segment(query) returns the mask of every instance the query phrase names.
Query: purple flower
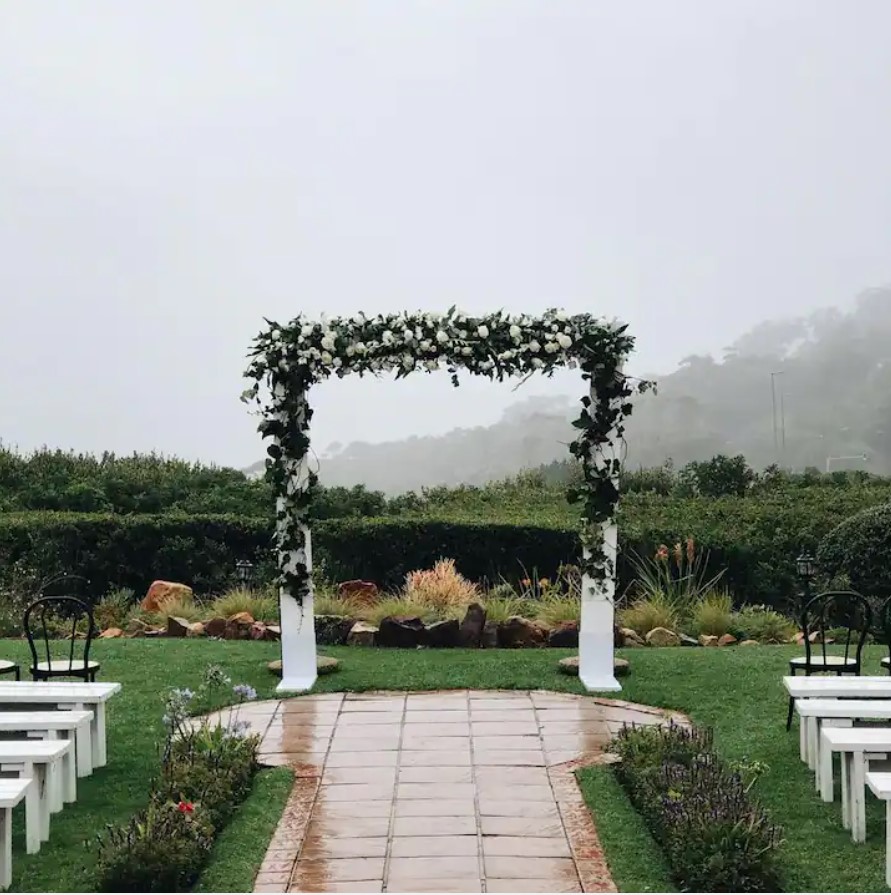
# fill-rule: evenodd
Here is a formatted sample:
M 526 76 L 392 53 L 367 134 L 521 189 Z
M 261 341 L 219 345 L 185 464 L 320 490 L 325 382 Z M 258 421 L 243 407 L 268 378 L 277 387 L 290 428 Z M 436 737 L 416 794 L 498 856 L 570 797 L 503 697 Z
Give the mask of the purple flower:
M 245 701 L 256 699 L 257 694 L 256 690 L 248 684 L 238 684 L 233 687 L 233 693 L 241 699 Z

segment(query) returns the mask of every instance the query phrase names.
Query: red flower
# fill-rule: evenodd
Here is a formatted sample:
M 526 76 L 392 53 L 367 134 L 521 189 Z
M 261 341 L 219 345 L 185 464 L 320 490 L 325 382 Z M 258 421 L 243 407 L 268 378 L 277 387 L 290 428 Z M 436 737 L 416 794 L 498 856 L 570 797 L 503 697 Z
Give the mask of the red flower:
M 177 806 L 177 810 L 182 813 L 192 813 L 194 810 L 194 804 L 190 802 L 180 801 Z

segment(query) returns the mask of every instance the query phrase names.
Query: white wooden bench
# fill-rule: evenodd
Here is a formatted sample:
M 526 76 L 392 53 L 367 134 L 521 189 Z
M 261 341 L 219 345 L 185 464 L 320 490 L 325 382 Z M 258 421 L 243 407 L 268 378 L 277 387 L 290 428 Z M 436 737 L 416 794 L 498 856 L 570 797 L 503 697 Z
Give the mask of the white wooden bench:
M 32 780 L 17 778 L 19 779 L 0 779 L 0 888 L 8 890 L 12 880 L 12 809 L 20 803 L 26 796 L 33 784 Z
M 41 843 L 49 840 L 50 814 L 62 809 L 63 787 L 67 788 L 68 801 L 75 801 L 70 782 L 65 786 L 60 766 L 64 762 L 72 770 L 64 776 L 67 781 L 74 781 L 73 742 L 66 740 L 12 740 L 0 742 L 0 774 L 15 774 L 18 778 L 34 780 L 25 798 L 26 822 L 26 850 L 29 855 L 39 851 Z
M 870 771 L 866 775 L 866 783 L 875 796 L 885 802 L 886 810 L 886 884 L 891 888 L 891 773 Z
M 55 711 L 40 710 L 34 711 L 0 712 L 0 734 L 23 734 L 28 737 L 50 740 L 60 740 L 64 734 L 65 739 L 73 740 L 76 748 L 76 774 L 80 777 L 88 776 L 93 770 L 92 761 L 91 724 L 93 713 L 89 711 Z
M 841 760 L 842 802 L 842 821 L 844 829 L 850 829 L 853 841 L 864 842 L 866 835 L 865 802 L 865 778 L 867 762 L 871 754 L 891 752 L 891 728 L 841 728 L 824 726 L 820 734 L 820 769 L 821 793 L 825 792 L 825 787 L 831 786 L 831 769 L 833 752 L 839 752 Z
M 106 725 L 105 703 L 121 690 L 121 684 L 113 682 L 84 683 L 80 682 L 0 682 L 0 709 L 19 708 L 38 706 L 45 709 L 50 707 L 61 710 L 88 710 L 93 713 L 91 724 L 92 730 L 90 738 L 93 750 L 91 767 L 104 767 L 107 761 Z M 79 755 L 78 760 L 80 768 L 81 759 Z
M 891 721 L 891 699 L 845 699 L 815 698 L 813 699 L 795 699 L 795 707 L 801 719 L 801 727 L 804 733 L 801 743 L 801 756 L 815 772 L 819 767 L 819 733 L 821 725 L 844 727 L 852 727 L 855 721 L 866 720 Z

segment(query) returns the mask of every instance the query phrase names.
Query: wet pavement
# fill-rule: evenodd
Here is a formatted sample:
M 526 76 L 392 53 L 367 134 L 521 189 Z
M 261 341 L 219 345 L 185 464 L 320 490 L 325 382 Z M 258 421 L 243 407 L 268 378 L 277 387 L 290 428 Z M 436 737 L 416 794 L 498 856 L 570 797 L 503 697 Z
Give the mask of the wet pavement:
M 298 777 L 254 884 L 257 892 L 616 892 L 591 818 L 572 774 L 577 767 L 609 760 L 603 749 L 624 723 L 666 723 L 672 713 L 619 701 L 539 691 L 447 691 L 431 693 L 326 694 L 246 704 L 238 713 L 262 734 L 261 761 L 269 765 L 289 765 Z

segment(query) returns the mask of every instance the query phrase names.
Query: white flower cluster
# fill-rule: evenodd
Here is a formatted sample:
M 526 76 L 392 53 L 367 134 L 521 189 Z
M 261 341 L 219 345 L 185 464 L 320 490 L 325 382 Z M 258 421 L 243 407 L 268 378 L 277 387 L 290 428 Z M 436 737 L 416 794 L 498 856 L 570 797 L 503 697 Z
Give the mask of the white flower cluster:
M 407 313 L 369 317 L 362 313 L 354 317 L 329 319 L 311 322 L 299 316 L 286 327 L 272 327 L 263 345 L 269 369 L 284 376 L 295 374 L 306 384 L 334 375 L 342 376 L 352 372 L 376 374 L 395 370 L 399 376 L 417 369 L 433 371 L 447 366 L 453 374 L 457 367 L 498 378 L 509 375 L 578 364 L 592 344 L 608 343 L 622 328 L 615 322 L 553 309 L 539 317 L 506 315 L 501 313 L 476 318 L 454 310 L 444 315 L 429 312 Z M 286 399 L 283 388 L 273 392 L 274 403 Z

